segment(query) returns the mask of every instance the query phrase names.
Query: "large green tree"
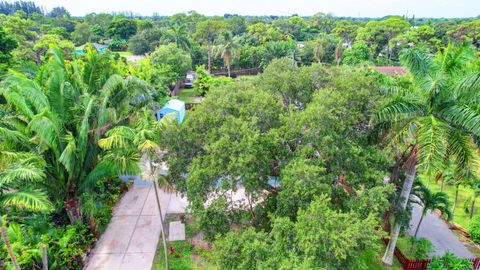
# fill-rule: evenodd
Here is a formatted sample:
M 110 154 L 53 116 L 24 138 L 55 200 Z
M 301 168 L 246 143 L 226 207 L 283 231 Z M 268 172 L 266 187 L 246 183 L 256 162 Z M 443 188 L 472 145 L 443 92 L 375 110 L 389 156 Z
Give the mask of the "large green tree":
M 149 57 L 156 70 L 159 73 L 158 76 L 162 77 L 165 85 L 170 86 L 174 85 L 172 95 L 175 96 L 176 95 L 180 85 L 180 81 L 182 81 L 188 71 L 190 71 L 192 67 L 192 61 L 190 55 L 178 47 L 174 44 L 170 44 L 166 45 L 163 45 L 157 48 Z
M 208 19 L 204 21 L 199 22 L 196 27 L 195 37 L 201 42 L 207 44 L 207 62 L 208 60 L 207 67 L 208 71 L 211 71 L 211 55 L 212 45 L 216 38 L 227 28 L 227 24 L 222 20 L 216 17 Z

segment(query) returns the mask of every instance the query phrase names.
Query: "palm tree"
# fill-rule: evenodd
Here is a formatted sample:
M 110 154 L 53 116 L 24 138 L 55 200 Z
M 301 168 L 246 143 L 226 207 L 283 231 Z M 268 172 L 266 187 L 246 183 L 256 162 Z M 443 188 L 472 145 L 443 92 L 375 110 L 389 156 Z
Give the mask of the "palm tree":
M 449 209 L 450 207 L 450 202 L 447 194 L 443 192 L 433 192 L 427 187 L 419 180 L 417 179 L 414 184 L 411 195 L 411 202 L 415 203 L 422 207 L 421 217 L 415 231 L 414 236 L 415 237 L 417 236 L 419 229 L 424 218 L 428 211 L 432 211 L 439 210 L 442 214 L 447 216 L 447 219 L 450 219 L 452 215 Z
M 142 115 L 137 121 L 135 128 L 120 126 L 112 129 L 106 133 L 107 137 L 99 141 L 99 145 L 104 149 L 108 151 L 138 151 L 143 155 L 142 162 L 145 160 L 145 167 L 142 174 L 143 179 L 152 181 L 154 184 L 154 189 L 159 213 L 162 238 L 166 267 L 167 270 L 169 269 L 168 256 L 168 252 L 167 248 L 163 217 L 159 196 L 158 188 L 162 188 L 165 190 L 171 190 L 173 185 L 165 181 L 159 182 L 159 179 L 166 180 L 159 173 L 158 168 L 161 161 L 161 157 L 160 148 L 158 144 L 160 140 L 160 131 L 173 120 L 175 119 L 174 113 L 168 115 L 164 117 L 159 121 L 154 120 L 152 114 L 149 110 L 144 109 Z M 121 156 L 120 152 L 114 156 Z M 133 166 L 139 166 L 136 162 Z
M 373 117 L 373 121 L 388 127 L 388 132 L 391 136 L 393 145 L 406 145 L 410 152 L 409 156 L 404 165 L 406 176 L 398 202 L 399 209 L 405 210 L 417 170 L 417 165 L 422 174 L 429 179 L 445 168 L 446 160 L 453 159 L 456 167 L 461 172 L 475 167 L 476 152 L 477 147 L 472 137 L 480 135 L 480 113 L 475 109 L 480 97 L 478 83 L 480 75 L 468 69 L 468 64 L 474 57 L 474 51 L 467 43 L 457 47 L 450 44 L 435 57 L 420 48 L 415 48 L 401 52 L 401 59 L 402 65 L 408 69 L 412 79 L 412 89 L 406 89 L 395 87 L 385 87 L 384 92 L 388 98 L 386 102 Z M 401 226 L 396 220 L 388 246 L 382 261 L 389 266 L 393 264 L 393 253 Z
M 187 51 L 191 46 L 190 39 L 189 41 L 187 30 L 187 25 L 185 24 L 181 24 L 169 22 L 167 24 L 167 31 L 164 31 L 165 41 L 167 42 L 171 42 L 175 43 L 177 47 Z
M 216 52 L 216 56 L 220 56 L 223 58 L 224 64 L 227 68 L 227 74 L 229 78 L 231 75 L 230 70 L 231 64 L 233 60 L 239 57 L 239 53 L 240 51 L 241 45 L 238 40 L 239 39 L 235 37 L 229 32 L 223 32 L 222 34 L 222 38 L 220 39 L 219 43 L 220 44 L 215 47 Z
M 105 155 L 97 143 L 106 132 L 113 127 L 127 124 L 137 108 L 144 106 L 150 99 L 152 89 L 145 82 L 132 77 L 124 78 L 116 73 L 114 60 L 107 54 L 100 55 L 93 49 L 89 49 L 81 61 L 65 62 L 59 49 L 49 50 L 49 61 L 41 67 L 36 79 L 30 79 L 21 74 L 12 73 L 2 83 L 2 93 L 6 101 L 5 108 L 13 112 L 15 117 L 11 120 L 10 131 L 20 134 L 16 148 L 32 153 L 38 153 L 46 164 L 45 169 L 46 180 L 41 183 L 55 205 L 65 209 L 72 223 L 82 219 L 80 197 L 90 189 L 98 181 L 117 176 L 119 172 L 128 172 L 131 166 L 119 167 L 115 165 L 133 163 L 139 158 L 137 152 L 122 152 L 122 156 L 114 156 L 115 152 Z M 0 141 L 12 139 L 0 133 Z

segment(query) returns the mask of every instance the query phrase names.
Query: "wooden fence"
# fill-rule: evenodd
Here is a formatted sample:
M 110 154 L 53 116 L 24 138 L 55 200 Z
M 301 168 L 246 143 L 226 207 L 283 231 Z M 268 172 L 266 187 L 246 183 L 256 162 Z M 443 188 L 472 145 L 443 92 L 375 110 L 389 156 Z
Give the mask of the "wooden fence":
M 233 77 L 245 75 L 256 75 L 259 73 L 263 72 L 263 69 L 260 67 L 256 68 L 247 69 L 235 70 L 231 70 L 230 75 L 231 73 L 231 77 Z M 218 76 L 226 76 L 228 75 L 228 71 L 226 69 L 222 69 L 220 70 L 214 70 L 210 73 L 213 75 Z
M 412 260 L 408 258 L 396 247 L 395 246 L 394 254 L 402 266 L 404 270 L 426 270 L 428 265 L 431 261 L 430 259 L 422 260 Z M 472 263 L 473 267 L 472 269 L 476 270 L 480 270 L 480 259 L 478 258 L 469 259 Z M 383 240 L 388 247 L 389 239 L 385 238 L 384 238 L 383 239 Z

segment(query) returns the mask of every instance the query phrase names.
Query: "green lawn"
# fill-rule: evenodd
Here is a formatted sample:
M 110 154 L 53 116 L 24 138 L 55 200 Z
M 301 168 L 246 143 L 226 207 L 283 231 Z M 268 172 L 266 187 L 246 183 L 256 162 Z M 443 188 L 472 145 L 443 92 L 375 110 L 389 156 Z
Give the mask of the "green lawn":
M 469 188 L 464 186 L 460 186 L 458 195 L 458 199 L 457 206 L 455 211 L 455 215 L 452 221 L 459 224 L 464 228 L 468 229 L 469 219 L 469 213 L 465 212 L 464 205 L 465 201 L 473 195 L 473 191 Z M 444 184 L 443 192 L 447 193 L 450 199 L 452 206 L 454 201 L 455 195 L 455 187 L 452 185 L 448 185 Z M 435 183 L 435 181 L 430 181 L 428 186 L 432 191 L 436 192 L 440 191 L 441 187 L 441 183 Z M 477 198 L 475 203 L 476 207 L 480 205 L 480 198 Z
M 121 56 L 124 57 L 126 57 L 134 55 L 130 52 L 126 51 L 120 51 L 118 52 L 114 52 L 117 53 Z
M 183 101 L 186 103 L 196 103 L 195 100 L 196 93 L 195 88 L 186 88 L 180 90 L 177 97 L 178 99 Z
M 382 241 L 381 245 L 382 244 L 383 245 L 382 252 L 378 253 L 374 251 L 365 251 L 360 257 L 363 263 L 366 267 L 366 269 L 371 270 L 401 270 L 402 268 L 401 264 L 400 264 L 396 258 L 394 258 L 394 264 L 392 267 L 388 267 L 384 265 L 381 261 L 382 256 L 385 251 L 385 246 Z

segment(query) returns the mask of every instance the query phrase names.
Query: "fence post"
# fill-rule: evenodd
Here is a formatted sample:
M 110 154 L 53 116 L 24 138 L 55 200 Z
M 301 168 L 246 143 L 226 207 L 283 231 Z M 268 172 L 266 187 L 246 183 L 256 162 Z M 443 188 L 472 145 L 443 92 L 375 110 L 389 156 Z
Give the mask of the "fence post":
M 42 254 L 42 258 L 43 270 L 48 270 L 48 261 L 46 245 L 44 244 L 42 244 L 41 247 Z

